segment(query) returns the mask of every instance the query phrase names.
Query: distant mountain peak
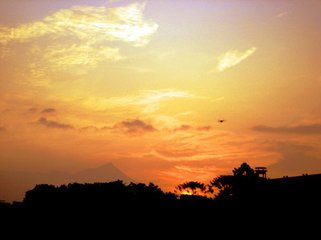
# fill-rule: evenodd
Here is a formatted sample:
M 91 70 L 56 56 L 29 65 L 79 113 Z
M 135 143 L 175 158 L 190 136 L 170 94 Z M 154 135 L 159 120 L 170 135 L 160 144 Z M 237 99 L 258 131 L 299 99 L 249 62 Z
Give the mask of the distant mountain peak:
M 40 184 L 50 184 L 59 185 L 78 182 L 79 183 L 111 182 L 112 181 L 122 180 L 124 183 L 128 184 L 135 181 L 129 177 L 115 166 L 113 163 L 108 162 L 104 164 L 97 167 L 89 168 L 72 174 L 65 172 L 56 171 L 40 172 L 28 172 L 20 171 L 22 172 L 8 171 L 0 171 L 0 200 L 13 201 L 22 200 L 24 193 L 28 190 L 32 189 L 35 185 Z
M 94 168 L 90 168 L 80 171 L 76 173 L 71 176 L 72 177 L 71 181 L 82 182 L 108 182 L 112 181 L 121 180 L 125 182 L 126 183 L 134 182 L 134 180 L 129 177 L 117 168 L 114 164 L 110 162 Z

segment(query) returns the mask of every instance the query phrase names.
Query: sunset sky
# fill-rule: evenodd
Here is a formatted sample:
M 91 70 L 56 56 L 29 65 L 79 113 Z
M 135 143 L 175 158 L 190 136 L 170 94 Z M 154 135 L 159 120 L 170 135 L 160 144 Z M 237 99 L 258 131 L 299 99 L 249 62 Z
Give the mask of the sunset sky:
M 153 0 L 147 1 L 67 0 L 1 0 L 0 8 L 0 170 L 13 171 L 76 171 L 90 167 L 95 167 L 111 162 L 129 176 L 137 181 L 157 183 L 162 189 L 171 190 L 179 183 L 189 180 L 206 182 L 219 175 L 228 173 L 243 162 L 248 162 L 252 167 L 265 165 L 268 169 L 268 177 L 277 177 L 317 173 L 321 173 L 321 0 L 282 0 L 278 1 L 260 0 Z

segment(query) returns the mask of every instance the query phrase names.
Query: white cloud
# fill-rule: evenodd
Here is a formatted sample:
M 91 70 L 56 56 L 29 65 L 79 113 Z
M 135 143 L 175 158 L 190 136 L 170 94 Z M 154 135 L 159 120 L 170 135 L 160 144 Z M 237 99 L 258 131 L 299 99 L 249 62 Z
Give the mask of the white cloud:
M 106 46 L 99 46 L 97 49 L 90 45 L 81 45 L 73 44 L 75 45 L 67 46 L 59 45 L 51 46 L 47 48 L 43 57 L 44 60 L 50 63 L 51 66 L 55 69 L 68 68 L 73 65 L 79 65 L 92 67 L 96 66 L 99 62 L 107 60 L 117 61 L 123 58 L 120 54 L 118 48 L 113 48 Z
M 57 12 L 52 15 L 45 18 L 41 21 L 24 24 L 14 28 L 9 28 L 4 26 L 0 26 L 0 43 L 4 44 L 13 41 L 28 41 L 49 35 L 56 39 L 58 38 L 71 37 L 82 40 L 86 42 L 90 41 L 94 42 L 101 41 L 118 41 L 129 42 L 136 46 L 139 46 L 147 44 L 151 35 L 157 31 L 158 26 L 155 22 L 144 20 L 143 15 L 145 4 L 134 3 L 127 6 L 110 8 L 103 6 L 99 7 L 85 6 L 76 6 L 69 9 L 64 9 Z
M 84 105 L 92 109 L 100 110 L 104 110 L 110 107 L 115 107 L 117 108 L 126 107 L 127 110 L 127 106 L 137 107 L 141 112 L 146 113 L 152 113 L 157 111 L 160 107 L 161 102 L 174 98 L 200 98 L 193 94 L 185 91 L 180 91 L 168 89 L 164 89 L 162 90 L 154 90 L 142 91 L 138 94 L 139 95 L 108 98 L 99 98 L 95 97 L 93 98 L 89 98 L 84 101 Z
M 33 22 L 13 27 L 0 26 L 0 48 L 14 51 L 16 45 L 8 44 L 12 42 L 30 44 L 28 47 L 30 55 L 28 61 L 30 79 L 33 79 L 42 85 L 47 84 L 50 74 L 68 69 L 68 71 L 78 75 L 87 73 L 88 70 L 93 68 L 103 61 L 117 61 L 126 58 L 121 53 L 120 45 L 111 44 L 111 42 L 119 42 L 126 43 L 134 47 L 143 46 L 147 44 L 153 34 L 157 31 L 158 27 L 157 23 L 144 19 L 143 13 L 145 7 L 145 3 L 134 3 L 126 6 L 116 7 L 112 7 L 102 6 L 98 7 L 88 6 L 75 6 L 69 9 L 60 10 L 51 15 L 46 17 L 40 21 Z M 1 57 L 9 55 L 3 53 Z M 18 50 L 16 55 L 19 56 Z
M 219 72 L 221 72 L 229 68 L 233 67 L 237 65 L 250 56 L 255 52 L 257 48 L 256 47 L 252 47 L 243 52 L 237 51 L 239 50 L 233 50 L 235 49 L 230 50 L 218 57 L 218 63 L 216 69 Z
M 143 112 L 147 113 L 151 113 L 156 111 L 159 109 L 161 101 L 163 101 L 174 98 L 195 98 L 196 96 L 190 93 L 185 91 L 167 90 L 151 90 L 149 91 L 144 91 L 140 97 L 135 100 L 136 104 L 143 107 Z

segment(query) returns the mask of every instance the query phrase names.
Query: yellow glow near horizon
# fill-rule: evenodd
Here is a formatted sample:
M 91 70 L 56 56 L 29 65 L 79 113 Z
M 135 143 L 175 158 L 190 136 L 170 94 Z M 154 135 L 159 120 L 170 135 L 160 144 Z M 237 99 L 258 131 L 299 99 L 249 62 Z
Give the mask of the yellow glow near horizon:
M 185 190 L 180 194 L 183 195 L 191 195 L 193 194 L 189 191 Z

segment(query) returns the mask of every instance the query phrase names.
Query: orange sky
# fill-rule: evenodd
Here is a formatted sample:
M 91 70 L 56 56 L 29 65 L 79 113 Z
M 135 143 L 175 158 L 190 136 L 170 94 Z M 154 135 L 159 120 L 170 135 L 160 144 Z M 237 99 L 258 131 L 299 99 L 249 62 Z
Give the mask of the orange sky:
M 64 1 L 34 0 L 2 0 L 0 7 L 0 170 L 43 171 L 59 170 L 74 171 L 111 162 L 132 178 L 144 182 L 152 181 L 165 189 L 170 189 L 177 184 L 189 180 L 207 181 L 221 174 L 231 173 L 231 169 L 245 161 L 254 166 L 268 166 L 270 177 L 321 172 L 321 2 L 317 0 L 296 1 L 206 0 L 101 1 L 77 0 Z M 217 119 L 226 119 L 225 123 L 219 123 Z

